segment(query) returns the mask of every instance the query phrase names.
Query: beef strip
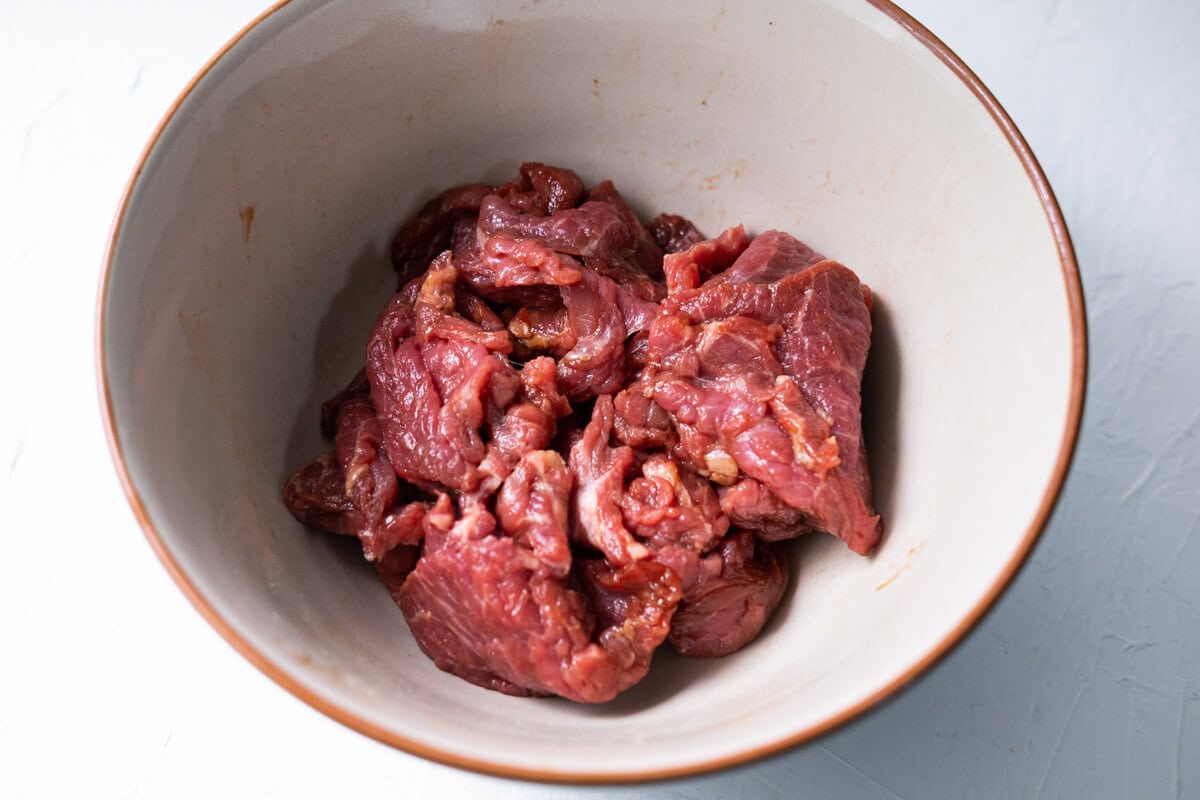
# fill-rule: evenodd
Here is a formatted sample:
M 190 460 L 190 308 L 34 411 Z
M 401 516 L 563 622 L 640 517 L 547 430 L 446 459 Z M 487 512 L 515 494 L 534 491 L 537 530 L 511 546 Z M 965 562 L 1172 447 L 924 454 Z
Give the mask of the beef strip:
M 736 651 L 756 637 L 780 603 L 789 578 L 789 570 L 786 552 L 781 544 L 758 541 L 749 531 L 739 531 L 723 539 L 717 552 L 706 559 L 720 561 L 716 569 L 705 570 L 694 585 L 689 588 L 672 621 L 669 639 L 672 646 L 683 655 L 708 658 L 723 656 Z
M 339 463 L 336 453 L 331 451 L 319 456 L 292 475 L 285 485 L 283 493 L 284 504 L 297 519 L 305 525 L 341 535 L 356 535 L 363 523 L 362 515 L 356 510 L 345 490 L 345 475 Z
M 381 431 L 370 396 L 370 386 L 364 368 L 346 386 L 321 406 L 321 430 L 336 441 L 334 451 L 320 456 L 293 476 L 285 486 L 284 501 L 295 517 L 305 524 L 335 533 L 358 536 L 367 560 L 378 562 L 396 548 L 411 548 L 420 542 L 421 523 L 426 507 L 413 487 L 400 483 L 384 451 Z M 401 327 L 411 322 L 410 316 L 404 316 Z
M 675 439 L 670 416 L 648 394 L 648 388 L 642 380 L 632 380 L 614 397 L 614 434 L 619 441 L 634 448 L 641 449 L 668 448 L 673 446 Z
M 650 361 L 657 365 L 650 383 L 654 400 L 670 413 L 680 433 L 679 457 L 699 472 L 726 486 L 751 477 L 789 506 L 804 513 L 805 522 L 841 537 L 855 553 L 868 553 L 880 537 L 880 524 L 870 505 L 870 488 L 862 442 L 860 382 L 870 338 L 870 312 L 857 276 L 841 265 L 824 259 L 786 234 L 770 232 L 759 235 L 728 269 L 694 289 L 683 288 L 666 299 L 650 335 Z M 776 519 L 775 507 L 754 513 L 741 505 L 742 524 L 753 524 L 753 518 Z
M 685 250 L 667 255 L 662 263 L 667 292 L 673 294 L 697 288 L 711 276 L 728 268 L 736 262 L 749 245 L 749 240 L 743 227 L 739 225 L 723 232 L 715 239 L 697 242 Z
M 652 654 L 668 633 L 672 614 L 680 598 L 678 579 L 668 568 L 652 563 L 616 567 L 601 560 L 584 561 L 576 572 L 582 592 L 554 573 L 556 569 L 512 534 L 528 535 L 522 528 L 498 530 L 496 518 L 480 505 L 469 506 L 457 519 L 448 495 L 442 495 L 425 520 L 425 545 L 421 558 L 395 594 L 417 642 L 439 667 L 479 685 L 513 695 L 556 694 L 581 702 L 605 702 L 641 679 L 648 670 Z M 541 467 L 519 477 L 521 496 L 540 495 L 549 509 L 565 504 L 570 477 L 555 453 Z M 555 512 L 538 514 L 540 550 L 558 553 L 566 547 L 566 535 Z
M 750 531 L 730 530 L 730 520 L 721 510 L 713 484 L 683 469 L 665 453 L 652 454 L 641 466 L 641 476 L 631 482 L 621 502 L 627 526 L 653 551 L 652 559 L 669 567 L 680 579 L 684 595 L 673 619 L 669 641 L 684 656 L 715 657 L 735 652 L 757 636 L 779 603 L 790 575 L 783 546 L 758 542 Z
M 395 472 L 383 451 L 382 436 L 373 405 L 368 397 L 355 397 L 343 403 L 338 411 L 335 450 L 343 473 L 346 494 L 363 518 L 360 530 L 365 535 L 364 544 L 369 560 L 377 560 L 388 548 L 382 545 L 374 546 L 374 540 L 382 537 L 384 518 L 396 501 L 400 489 Z
M 588 271 L 583 280 L 572 286 L 562 287 L 563 302 L 575 340 L 573 346 L 558 359 L 557 377 L 560 388 L 566 396 L 575 401 L 619 390 L 625 378 L 625 342 L 628 332 L 625 321 L 617 302 L 617 285 L 611 281 Z
M 624 491 L 626 475 L 636 462 L 633 450 L 626 446 L 612 447 L 610 443 L 614 414 L 612 396 L 602 395 L 595 402 L 591 420 L 570 448 L 569 457 L 570 468 L 575 475 L 575 486 L 571 504 L 573 523 L 571 534 L 574 539 L 601 552 L 611 564 L 622 565 L 648 557 L 651 553 L 624 525 L 620 501 Z
M 454 285 L 457 275 L 446 252 L 430 268 L 410 309 L 405 292 L 397 294 L 382 313 L 368 342 L 367 371 L 388 457 L 398 477 L 432 491 L 439 486 L 464 491 L 477 490 L 480 480 L 478 466 L 487 452 L 481 429 L 489 413 L 513 400 L 521 383 L 518 375 L 500 355 L 513 347 L 506 330 L 490 331 L 455 312 Z
M 490 436 L 485 457 L 478 468 L 484 477 L 477 495 L 481 499 L 490 495 L 504 482 L 525 454 L 547 448 L 556 432 L 558 419 L 569 414 L 571 410 L 568 401 L 559 392 L 555 382 L 555 362 L 547 357 L 538 357 L 524 364 L 520 372 L 521 388 L 516 398 L 505 408 L 493 407 L 488 426 Z
M 496 512 L 501 529 L 513 538 L 515 543 L 530 550 L 553 577 L 562 579 L 567 576 L 572 561 L 567 534 L 567 503 L 574 478 L 556 451 L 536 450 L 525 455 L 507 477 L 496 499 Z
M 790 506 L 755 479 L 745 478 L 730 486 L 719 488 L 720 504 L 722 510 L 736 526 L 754 531 L 760 539 L 767 541 L 778 541 L 792 538 L 813 530 L 814 524 L 803 510 Z
M 495 193 L 505 199 L 511 207 L 521 212 L 542 215 L 551 215 L 561 210 L 577 206 L 583 194 L 583 182 L 575 172 L 566 168 L 556 167 L 537 162 L 527 162 L 520 165 L 518 179 L 496 188 Z
M 378 520 L 370 519 L 370 510 L 363 510 L 352 498 L 352 493 L 358 494 L 357 487 L 348 481 L 335 451 L 320 455 L 292 476 L 284 487 L 283 500 L 290 512 L 303 524 L 337 534 L 359 537 L 366 560 L 381 562 L 394 550 L 415 550 L 422 537 L 422 521 L 427 508 L 422 501 L 402 502 L 391 506 L 382 512 Z
M 695 226 L 691 221 L 681 216 L 663 213 L 657 216 L 647 225 L 648 231 L 664 255 L 683 251 L 700 242 L 706 238 Z
M 707 552 L 729 529 L 729 520 L 721 511 L 716 492 L 710 483 L 696 475 L 683 470 L 665 453 L 653 453 L 641 464 L 640 473 L 616 499 L 622 510 L 625 523 L 632 532 L 649 547 L 657 551 L 669 547 L 684 547 L 698 553 Z
M 393 265 L 399 273 L 402 282 L 425 269 L 433 258 L 449 246 L 457 221 L 464 217 L 477 215 L 482 201 L 494 191 L 491 186 L 483 184 L 471 184 L 446 190 L 425 204 L 397 233 L 392 242 L 391 255 Z
M 634 243 L 634 235 L 619 213 L 608 203 L 588 200 L 578 207 L 559 210 L 552 215 L 522 214 L 498 195 L 488 195 L 479 208 L 478 230 L 486 237 L 503 234 L 513 238 L 536 239 L 557 252 L 579 257 L 592 256 L 611 262 L 621 253 L 630 251 Z
M 633 250 L 629 272 L 640 273 L 648 278 L 653 279 L 661 277 L 662 271 L 663 252 L 653 236 L 616 188 L 612 180 L 606 180 L 589 189 L 588 200 L 603 202 L 612 206 L 633 234 Z M 648 287 L 657 286 L 652 280 L 647 280 L 643 283 Z
M 558 253 L 535 239 L 519 239 L 503 234 L 488 236 L 479 244 L 473 227 L 471 237 L 455 243 L 454 262 L 464 280 L 476 292 L 494 302 L 534 308 L 546 308 L 558 302 L 561 296 L 555 287 L 573 284 L 579 281 L 581 264 L 571 256 Z

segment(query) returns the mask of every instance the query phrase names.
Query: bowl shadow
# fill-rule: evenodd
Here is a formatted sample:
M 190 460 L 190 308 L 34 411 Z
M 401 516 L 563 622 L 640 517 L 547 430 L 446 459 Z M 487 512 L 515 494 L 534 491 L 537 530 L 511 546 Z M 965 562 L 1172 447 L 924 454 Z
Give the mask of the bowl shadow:
M 327 439 L 324 449 L 318 444 L 320 409 L 322 403 L 348 383 L 363 365 L 369 328 L 391 295 L 396 279 L 386 256 L 376 245 L 367 243 L 345 269 L 341 287 L 333 293 L 317 328 L 316 340 L 313 348 L 311 377 L 306 395 L 290 431 L 278 477 L 280 489 L 293 473 L 320 453 L 333 447 Z
M 324 313 L 316 327 L 316 339 L 311 353 L 312 369 L 304 400 L 292 424 L 278 469 L 274 489 L 279 493 L 293 474 L 318 455 L 333 449 L 333 442 L 320 436 L 320 408 L 323 402 L 347 384 L 363 365 L 370 327 L 389 298 L 395 285 L 395 276 L 383 247 L 367 242 L 344 269 L 340 288 L 333 292 Z M 355 538 L 338 536 L 306 527 L 306 546 L 319 547 L 341 568 L 374 577 L 375 572 L 371 564 L 363 558 L 361 548 Z
M 892 311 L 885 299 L 875 294 L 872 318 L 872 339 L 870 352 L 864 373 L 862 386 L 863 408 L 863 434 L 868 453 L 875 509 L 883 518 L 884 530 L 883 545 L 887 540 L 887 525 L 892 513 L 900 442 L 900 430 L 896 423 L 902 386 L 902 360 Z

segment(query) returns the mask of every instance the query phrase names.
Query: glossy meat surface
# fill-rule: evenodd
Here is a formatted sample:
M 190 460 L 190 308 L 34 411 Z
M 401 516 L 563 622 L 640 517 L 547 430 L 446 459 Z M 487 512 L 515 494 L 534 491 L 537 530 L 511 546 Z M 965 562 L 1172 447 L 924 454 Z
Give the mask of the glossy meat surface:
M 712 659 L 736 651 L 758 636 L 785 595 L 791 572 L 785 540 L 817 530 L 835 534 L 857 553 L 868 553 L 880 539 L 862 435 L 860 383 L 871 335 L 871 294 L 852 272 L 785 233 L 771 230 L 752 238 L 740 224 L 709 240 L 687 219 L 664 213 L 646 222 L 610 180 L 588 186 L 570 169 L 529 162 L 507 184 L 452 187 L 430 200 L 397 231 L 391 249 L 401 286 L 380 312 L 365 347 L 365 366 L 321 410 L 321 428 L 333 447 L 297 471 L 284 488 L 284 503 L 306 525 L 357 538 L 422 649 L 438 667 L 483 687 L 515 695 L 556 695 L 580 702 L 606 702 L 642 679 L 663 642 L 685 655 Z

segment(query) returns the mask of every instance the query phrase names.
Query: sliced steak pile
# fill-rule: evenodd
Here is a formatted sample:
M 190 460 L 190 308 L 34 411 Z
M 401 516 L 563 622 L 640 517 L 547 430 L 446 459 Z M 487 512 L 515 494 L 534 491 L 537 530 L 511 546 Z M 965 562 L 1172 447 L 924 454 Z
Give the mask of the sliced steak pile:
M 400 289 L 381 312 L 367 344 L 364 368 L 322 408 L 321 425 L 334 447 L 295 473 L 284 489 L 284 503 L 306 525 L 357 538 L 406 618 L 417 644 L 440 667 L 478 685 L 515 695 L 557 695 L 581 702 L 605 702 L 642 679 L 664 640 L 685 656 L 718 657 L 738 650 L 757 636 L 783 598 L 791 568 L 784 540 L 812 531 L 830 532 L 864 555 L 880 540 L 862 437 L 860 384 L 871 336 L 871 295 L 852 272 L 785 234 L 771 230 L 751 240 L 740 226 L 707 240 L 688 219 L 663 214 L 645 224 L 609 180 L 588 189 L 572 170 L 528 162 L 511 183 L 450 188 L 429 202 L 398 231 L 391 249 Z

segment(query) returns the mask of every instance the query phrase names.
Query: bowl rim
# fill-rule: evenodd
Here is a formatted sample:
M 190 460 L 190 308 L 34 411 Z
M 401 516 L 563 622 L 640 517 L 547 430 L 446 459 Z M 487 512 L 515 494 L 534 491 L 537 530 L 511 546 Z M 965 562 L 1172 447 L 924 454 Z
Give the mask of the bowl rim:
M 361 717 L 297 681 L 239 633 L 215 609 L 182 569 L 150 518 L 127 465 L 118 429 L 108 379 L 105 329 L 108 291 L 117 245 L 131 198 L 151 154 L 184 101 L 227 53 L 266 20 L 293 2 L 278 0 L 244 26 L 208 59 L 169 106 L 140 154 L 117 206 L 103 258 L 96 302 L 94 353 L 102 426 L 119 482 L 135 517 L 156 556 L 196 610 L 237 651 L 268 678 L 317 711 L 377 741 L 442 764 L 501 777 L 578 784 L 629 783 L 698 775 L 754 761 L 820 737 L 880 706 L 886 700 L 895 696 L 949 653 L 992 608 L 1026 562 L 1042 532 L 1061 493 L 1076 448 L 1084 406 L 1088 367 L 1087 323 L 1083 288 L 1074 249 L 1060 206 L 1034 153 L 1004 108 L 974 72 L 945 43 L 891 0 L 864 0 L 924 45 L 967 87 L 992 118 L 1020 160 L 1042 206 L 1056 246 L 1067 299 L 1071 333 L 1071 377 L 1067 413 L 1052 474 L 1032 520 L 1019 545 L 983 597 L 948 634 L 914 664 L 872 694 L 836 714 L 775 741 L 700 762 L 626 772 L 602 771 L 563 771 L 550 768 L 529 768 L 453 753 L 398 734 Z

